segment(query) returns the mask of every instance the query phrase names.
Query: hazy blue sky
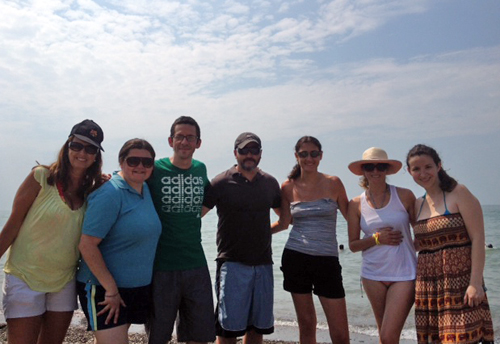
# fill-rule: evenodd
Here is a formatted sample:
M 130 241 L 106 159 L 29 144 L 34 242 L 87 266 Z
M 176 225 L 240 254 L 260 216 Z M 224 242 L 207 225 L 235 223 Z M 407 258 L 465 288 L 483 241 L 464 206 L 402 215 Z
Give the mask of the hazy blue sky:
M 240 132 L 253 131 L 262 137 L 264 150 L 261 167 L 282 182 L 294 163 L 293 150 L 296 141 L 303 135 L 314 135 L 323 143 L 324 157 L 320 167 L 323 172 L 337 175 L 343 180 L 350 198 L 360 193 L 356 177 L 346 169 L 349 162 L 359 159 L 366 147 L 379 146 L 387 150 L 391 158 L 404 160 L 408 150 L 416 143 L 429 143 L 441 153 L 445 168 L 476 195 L 483 204 L 500 204 L 500 1 L 488 0 L 308 1 L 164 1 L 122 0 L 104 1 L 2 0 L 0 4 L 0 131 L 2 146 L 0 160 L 4 162 L 0 180 L 0 210 L 9 209 L 16 190 L 36 161 L 47 164 L 52 162 L 74 124 L 86 118 L 94 119 L 105 131 L 105 172 L 117 169 L 117 151 L 128 138 L 141 137 L 151 141 L 160 157 L 170 155 L 167 139 L 171 123 L 180 115 L 190 115 L 198 120 L 202 128 L 202 145 L 194 157 L 207 163 L 210 178 L 233 164 L 233 142 Z M 410 188 L 419 196 L 423 192 L 403 170 L 389 179 L 391 183 Z

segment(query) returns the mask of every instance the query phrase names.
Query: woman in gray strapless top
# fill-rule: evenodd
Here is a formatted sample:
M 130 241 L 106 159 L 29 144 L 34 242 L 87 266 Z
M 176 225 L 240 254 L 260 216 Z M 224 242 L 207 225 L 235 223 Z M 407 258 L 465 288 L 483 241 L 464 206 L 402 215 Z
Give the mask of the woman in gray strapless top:
M 322 158 L 321 144 L 315 137 L 304 136 L 297 142 L 295 149 L 296 165 L 282 186 L 282 201 L 280 218 L 272 227 L 273 233 L 286 229 L 293 220 L 293 226 L 283 252 L 281 269 L 284 275 L 284 289 L 291 293 L 296 311 L 300 335 L 300 343 L 316 343 L 316 313 L 313 301 L 313 293 L 318 296 L 327 319 L 331 339 L 333 343 L 349 343 L 348 323 L 344 289 L 342 284 L 341 267 L 339 263 L 336 235 L 336 221 L 338 208 L 346 218 L 348 201 L 344 186 L 338 177 L 324 174 L 318 171 L 318 165 Z

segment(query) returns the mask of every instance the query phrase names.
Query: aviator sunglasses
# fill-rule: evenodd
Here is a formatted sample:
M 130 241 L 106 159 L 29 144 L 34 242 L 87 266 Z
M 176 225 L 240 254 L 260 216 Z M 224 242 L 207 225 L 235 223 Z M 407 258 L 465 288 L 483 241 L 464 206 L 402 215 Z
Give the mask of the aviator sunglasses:
M 127 157 L 125 161 L 129 167 L 137 167 L 141 162 L 144 168 L 149 168 L 153 167 L 154 163 L 154 159 L 153 158 L 141 157 Z
M 297 153 L 297 155 L 301 158 L 308 158 L 306 157 L 311 156 L 311 158 L 315 158 L 320 156 L 322 151 L 314 150 L 310 152 L 306 151 L 302 151 Z
M 93 155 L 97 154 L 99 148 L 93 145 L 84 145 L 81 143 L 72 141 L 71 143 L 70 141 L 68 147 L 73 151 L 78 152 L 84 149 L 87 154 L 89 154 Z
M 253 155 L 257 155 L 260 154 L 261 150 L 260 147 L 246 147 L 244 148 L 238 148 L 238 154 L 242 155 L 246 155 L 249 153 Z
M 379 164 L 367 163 L 369 164 L 364 164 L 362 165 L 362 169 L 367 172 L 372 172 L 376 169 L 380 172 L 384 172 L 388 170 L 389 166 L 389 164 L 385 163 L 377 163 Z

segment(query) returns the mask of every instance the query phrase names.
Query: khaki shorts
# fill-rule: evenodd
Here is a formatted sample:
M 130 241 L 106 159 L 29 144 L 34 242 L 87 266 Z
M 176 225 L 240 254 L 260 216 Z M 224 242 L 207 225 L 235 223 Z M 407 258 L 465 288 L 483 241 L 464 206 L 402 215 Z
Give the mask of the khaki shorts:
M 6 319 L 13 318 L 22 318 L 43 315 L 46 311 L 61 312 L 70 312 L 77 309 L 76 288 L 74 279 L 67 284 L 60 292 L 49 292 L 49 293 L 33 291 L 25 282 L 17 277 L 10 274 L 5 274 L 3 290 L 3 311 Z

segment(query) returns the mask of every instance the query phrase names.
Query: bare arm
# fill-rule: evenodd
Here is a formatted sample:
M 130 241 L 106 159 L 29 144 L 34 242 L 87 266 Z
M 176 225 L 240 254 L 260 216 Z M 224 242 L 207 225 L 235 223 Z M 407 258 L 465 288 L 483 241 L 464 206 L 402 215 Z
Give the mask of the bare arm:
M 27 214 L 36 198 L 41 188 L 41 187 L 34 177 L 34 171 L 32 171 L 23 182 L 19 188 L 14 199 L 11 215 L 5 224 L 1 233 L 0 234 L 0 257 L 2 256 L 15 240 Z
M 336 201 L 343 216 L 347 221 L 348 218 L 348 209 L 349 201 L 346 192 L 345 188 L 342 182 L 338 177 L 334 177 L 334 188 L 337 192 L 337 197 Z
M 201 217 L 204 217 L 211 209 L 207 207 L 203 206 L 202 205 Z
M 471 262 L 471 274 L 469 286 L 464 297 L 464 303 L 468 303 L 471 307 L 479 304 L 484 300 L 485 296 L 483 288 L 483 274 L 485 263 L 485 236 L 483 214 L 480 204 L 476 197 L 463 185 L 458 185 L 453 192 L 457 192 L 457 205 L 460 213 L 464 220 L 467 231 L 472 243 Z
M 287 229 L 291 222 L 292 218 L 290 210 L 290 197 L 292 197 L 293 187 L 290 181 L 286 181 L 282 184 L 281 193 L 281 205 L 278 212 L 279 216 L 279 220 L 275 222 L 271 225 L 271 233 L 274 234 L 286 229 Z
M 409 215 L 410 219 L 410 224 L 413 226 L 415 223 L 415 202 L 416 198 L 412 191 L 411 190 L 397 187 L 397 189 L 398 195 L 402 203 Z
M 109 311 L 108 315 L 105 322 L 107 324 L 112 320 L 117 324 L 120 310 L 120 305 L 126 306 L 120 295 L 115 281 L 108 269 L 98 246 L 102 239 L 84 234 L 82 234 L 79 245 L 79 249 L 83 258 L 91 271 L 106 291 L 104 301 L 98 304 L 106 306 L 96 315 L 99 316 Z

